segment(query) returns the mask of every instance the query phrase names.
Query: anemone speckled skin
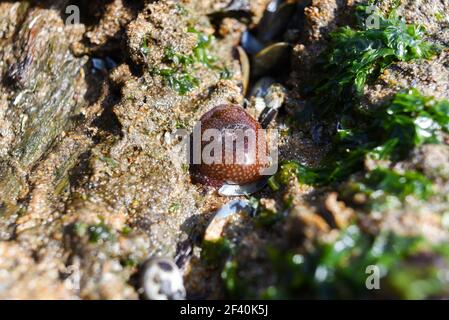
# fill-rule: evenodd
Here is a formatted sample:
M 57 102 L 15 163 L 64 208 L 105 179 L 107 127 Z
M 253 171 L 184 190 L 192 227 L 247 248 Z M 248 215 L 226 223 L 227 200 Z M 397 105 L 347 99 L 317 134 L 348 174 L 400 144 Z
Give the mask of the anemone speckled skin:
M 223 134 L 222 139 L 222 163 L 205 164 L 203 161 L 200 165 L 194 166 L 194 175 L 196 181 L 210 186 L 219 187 L 226 183 L 241 185 L 257 181 L 261 176 L 260 171 L 267 166 L 267 161 L 263 161 L 259 156 L 259 148 L 262 146 L 265 150 L 265 154 L 267 154 L 267 145 L 265 137 L 261 137 L 258 131 L 263 129 L 258 122 L 241 107 L 237 105 L 220 105 L 215 107 L 203 115 L 200 120 L 201 124 L 201 134 L 202 138 L 206 129 L 216 129 L 222 131 L 229 129 L 244 129 L 242 130 L 252 129 L 256 134 L 256 155 L 253 162 L 246 164 L 240 164 L 236 163 L 236 146 L 233 147 L 233 163 L 229 164 L 225 162 L 225 139 Z M 201 142 L 201 151 L 210 142 L 208 141 Z M 248 144 L 245 139 L 245 153 L 248 153 Z

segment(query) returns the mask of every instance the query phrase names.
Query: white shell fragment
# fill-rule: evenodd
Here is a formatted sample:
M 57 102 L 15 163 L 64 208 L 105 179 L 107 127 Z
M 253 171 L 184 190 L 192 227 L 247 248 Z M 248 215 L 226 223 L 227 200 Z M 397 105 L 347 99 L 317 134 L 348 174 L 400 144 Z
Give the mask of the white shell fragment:
M 141 284 L 143 297 L 148 300 L 184 300 L 186 297 L 186 291 L 183 282 L 183 277 L 181 272 L 175 263 L 171 259 L 165 258 L 152 258 L 145 262 L 141 270 Z
M 268 108 L 273 109 L 278 109 L 283 105 L 286 98 L 286 90 L 282 85 L 278 84 L 273 84 L 268 88 L 267 93 L 265 96 L 265 101 Z
M 204 240 L 209 241 L 213 241 L 218 240 L 222 236 L 223 230 L 225 226 L 228 222 L 232 215 L 239 213 L 245 213 L 251 215 L 254 209 L 247 200 L 234 200 L 229 202 L 218 210 L 210 223 L 207 228 L 205 232 Z
M 224 218 L 236 213 L 241 212 L 245 212 L 249 214 L 251 214 L 253 210 L 252 206 L 250 205 L 248 201 L 244 200 L 233 200 L 228 203 L 219 209 L 216 213 L 213 219 L 218 218 Z
M 261 113 L 258 120 L 262 127 L 263 128 L 267 128 L 272 121 L 277 117 L 278 111 L 284 103 L 286 96 L 286 90 L 282 85 L 278 84 L 274 84 L 269 87 L 265 96 L 264 95 L 265 109 Z
M 240 196 L 249 195 L 257 192 L 261 190 L 267 185 L 269 177 L 265 177 L 256 182 L 243 185 L 230 184 L 226 184 L 221 187 L 218 192 L 220 196 L 225 196 L 229 197 L 234 196 Z

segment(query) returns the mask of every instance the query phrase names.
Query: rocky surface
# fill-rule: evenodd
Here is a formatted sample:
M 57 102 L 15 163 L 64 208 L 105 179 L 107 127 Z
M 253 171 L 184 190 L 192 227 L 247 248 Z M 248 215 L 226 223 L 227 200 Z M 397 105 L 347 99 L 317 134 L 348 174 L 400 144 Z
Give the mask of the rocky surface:
M 449 187 L 448 144 L 430 144 L 417 147 L 408 158 L 394 164 L 395 170 L 416 169 L 435 181 L 438 195 L 424 202 L 409 198 L 398 208 L 367 212 L 345 198 L 343 188 L 336 186 L 312 187 L 292 178 L 282 190 L 266 188 L 249 199 L 256 208 L 256 217 L 238 213 L 228 218 L 218 234 L 224 241 L 210 251 L 205 235 L 216 211 L 231 199 L 219 196 L 215 190 L 193 183 L 182 151 L 182 144 L 173 134 L 181 128 L 189 132 L 202 115 L 219 104 L 245 104 L 250 115 L 258 115 L 257 99 L 245 96 L 243 86 L 245 76 L 237 50 L 243 32 L 257 29 L 269 1 L 189 1 L 75 1 L 81 10 L 81 24 L 65 25 L 67 1 L 5 1 L 0 4 L 0 298 L 51 299 L 136 299 L 143 296 L 137 273 L 148 257 L 161 256 L 174 259 L 182 270 L 188 298 L 206 299 L 232 297 L 292 298 L 289 285 L 302 284 L 300 292 L 293 290 L 293 297 L 323 297 L 300 275 L 291 270 L 283 255 L 289 253 L 297 266 L 319 242 L 332 243 L 354 225 L 370 236 L 389 231 L 402 236 L 422 236 L 435 245 L 448 240 L 447 191 Z M 281 160 L 294 160 L 313 167 L 318 166 L 331 148 L 329 141 L 322 142 L 313 123 L 293 124 L 292 116 L 305 105 L 310 82 L 316 75 L 315 64 L 329 45 L 329 33 L 344 25 L 355 25 L 352 8 L 361 1 L 339 0 L 315 0 L 311 1 L 286 1 L 295 7 L 289 14 L 291 21 L 270 43 L 285 41 L 293 48 L 292 63 L 288 69 L 277 68 L 276 80 L 288 87 L 284 109 L 271 127 L 280 129 L 279 151 Z M 449 98 L 449 69 L 447 48 L 432 59 L 393 63 L 365 87 L 361 100 L 363 107 L 375 108 L 387 102 L 401 89 L 412 87 L 439 99 Z M 449 43 L 448 20 L 449 4 L 445 1 L 403 1 L 397 12 L 410 23 L 426 25 L 428 40 L 443 46 Z M 393 1 L 382 1 L 381 9 L 387 13 Z M 373 164 L 367 161 L 364 170 L 368 171 Z M 210 255 L 216 249 L 220 256 Z

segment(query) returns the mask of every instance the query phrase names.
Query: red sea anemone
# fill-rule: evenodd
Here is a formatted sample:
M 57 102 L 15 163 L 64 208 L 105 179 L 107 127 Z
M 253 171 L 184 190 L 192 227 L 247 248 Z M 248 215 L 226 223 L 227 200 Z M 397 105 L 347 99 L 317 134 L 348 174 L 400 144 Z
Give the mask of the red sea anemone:
M 197 155 L 198 162 L 192 166 L 194 179 L 198 182 L 211 186 L 219 187 L 225 184 L 231 184 L 242 185 L 254 182 L 261 178 L 261 171 L 268 166 L 267 147 L 267 142 L 265 134 L 260 124 L 240 106 L 234 105 L 220 105 L 215 107 L 203 115 L 200 120 L 201 128 L 201 137 L 196 138 L 200 140 L 197 145 L 202 147 L 198 149 L 193 148 L 194 156 Z M 222 143 L 214 141 L 218 133 Z M 206 160 L 205 155 L 214 158 L 213 162 Z M 210 148 L 213 141 L 218 148 Z M 240 145 L 237 141 L 238 137 L 243 138 Z M 231 145 L 228 141 L 233 141 Z

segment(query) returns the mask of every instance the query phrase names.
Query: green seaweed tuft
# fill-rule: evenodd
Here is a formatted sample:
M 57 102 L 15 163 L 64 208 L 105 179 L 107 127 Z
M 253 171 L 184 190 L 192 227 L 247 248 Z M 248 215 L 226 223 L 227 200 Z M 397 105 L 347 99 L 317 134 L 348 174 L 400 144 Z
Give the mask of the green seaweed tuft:
M 365 84 L 371 79 L 375 79 L 388 67 L 395 62 L 402 61 L 409 61 L 419 59 L 429 59 L 440 51 L 440 47 L 425 40 L 425 27 L 407 23 L 393 11 L 386 17 L 374 12 L 375 17 L 379 23 L 379 28 L 369 28 L 364 22 L 367 17 L 359 18 L 359 30 L 347 26 L 339 29 L 331 34 L 331 42 L 329 50 L 323 62 L 317 67 L 321 69 L 320 74 L 328 75 L 321 78 L 313 88 L 313 93 L 316 97 L 312 103 L 317 112 L 321 115 L 331 112 L 342 112 L 336 108 L 341 105 L 342 97 L 350 95 L 356 98 L 362 94 Z M 366 12 L 366 6 L 358 6 L 356 12 Z M 355 104 L 350 103 L 346 108 L 351 109 Z M 334 98 L 335 103 L 329 102 L 329 98 Z M 349 112 L 353 110 L 342 110 Z M 326 99 L 321 98 L 325 95 Z

